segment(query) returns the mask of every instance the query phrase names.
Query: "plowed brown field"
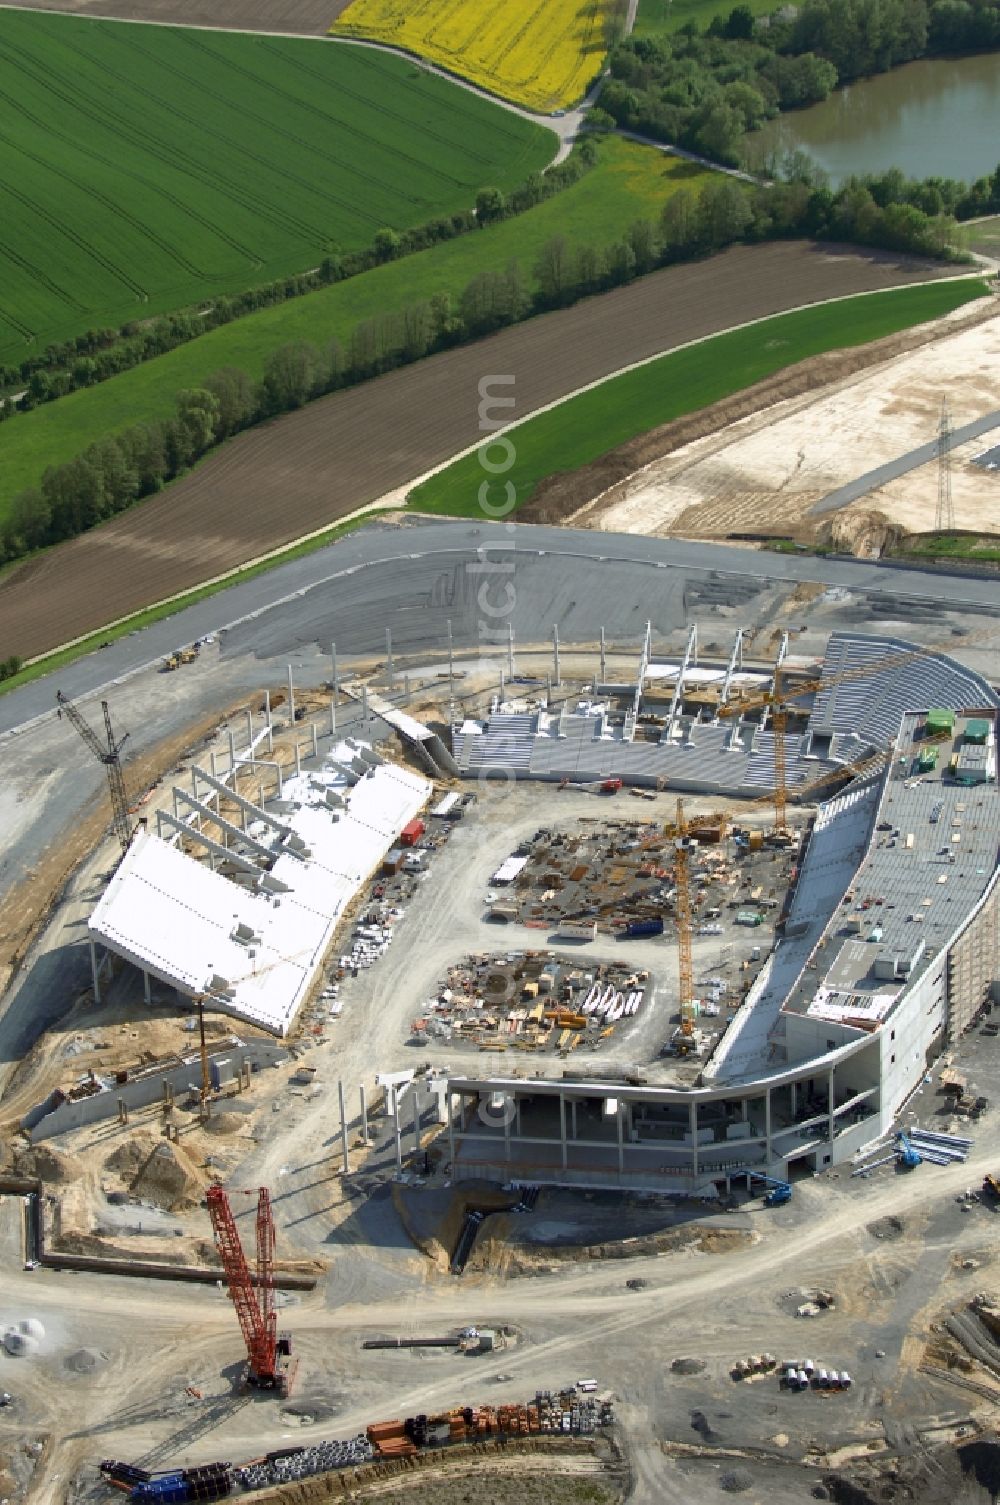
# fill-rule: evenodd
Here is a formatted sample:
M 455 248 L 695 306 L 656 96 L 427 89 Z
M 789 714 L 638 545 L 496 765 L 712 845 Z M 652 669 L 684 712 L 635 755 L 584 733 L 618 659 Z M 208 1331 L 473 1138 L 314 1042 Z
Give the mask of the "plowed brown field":
M 406 483 L 478 440 L 479 380 L 492 374 L 515 376 L 516 409 L 503 416 L 518 418 L 626 365 L 705 335 L 810 302 L 925 280 L 943 269 L 884 253 L 783 242 L 754 248 L 739 247 L 704 262 L 661 271 L 624 288 L 534 320 L 457 351 L 444 353 L 308 407 L 237 438 L 163 493 L 108 524 L 45 554 L 7 575 L 0 586 L 0 643 L 3 653 L 31 657 L 329 524 Z
M 332 22 L 348 4 L 350 0 L 31 0 L 30 4 L 21 5 L 16 8 L 128 20 L 138 20 L 158 23 L 304 35 L 324 35 Z

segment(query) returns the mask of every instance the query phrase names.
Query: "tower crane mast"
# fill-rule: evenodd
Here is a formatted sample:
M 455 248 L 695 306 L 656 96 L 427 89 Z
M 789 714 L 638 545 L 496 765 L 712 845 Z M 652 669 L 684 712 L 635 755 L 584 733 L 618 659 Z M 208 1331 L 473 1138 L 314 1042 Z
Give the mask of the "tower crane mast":
M 124 854 L 128 849 L 132 834 L 127 793 L 121 763 L 121 751 L 128 738 L 128 732 L 117 740 L 112 725 L 108 701 L 102 701 L 106 746 L 102 742 L 77 707 L 60 690 L 56 695 L 59 717 L 65 714 L 91 752 L 105 766 L 112 806 L 114 828 Z
M 673 840 L 675 855 L 674 871 L 675 891 L 675 910 L 679 958 L 679 1000 L 682 1035 L 693 1035 L 693 985 L 692 930 L 689 853 L 696 843 L 690 834 L 685 820 L 683 800 L 677 801 Z

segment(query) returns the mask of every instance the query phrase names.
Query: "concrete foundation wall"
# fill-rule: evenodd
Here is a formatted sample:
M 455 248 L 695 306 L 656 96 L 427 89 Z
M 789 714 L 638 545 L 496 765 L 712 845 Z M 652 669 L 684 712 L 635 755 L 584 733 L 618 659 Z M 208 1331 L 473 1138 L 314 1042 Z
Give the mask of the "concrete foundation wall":
M 118 1115 L 120 1100 L 130 1111 L 149 1106 L 163 1098 L 166 1083 L 175 1095 L 181 1097 L 192 1085 L 200 1089 L 201 1073 L 200 1059 L 195 1058 L 190 1061 L 108 1089 L 74 1102 L 66 1101 L 38 1118 L 38 1109 L 30 1111 L 21 1126 L 29 1128 L 32 1142 L 36 1143 Z M 209 1064 L 230 1060 L 237 1066 L 249 1060 L 251 1071 L 258 1071 L 288 1059 L 287 1051 L 264 1042 L 252 1042 L 239 1047 L 232 1046 L 209 1057 Z

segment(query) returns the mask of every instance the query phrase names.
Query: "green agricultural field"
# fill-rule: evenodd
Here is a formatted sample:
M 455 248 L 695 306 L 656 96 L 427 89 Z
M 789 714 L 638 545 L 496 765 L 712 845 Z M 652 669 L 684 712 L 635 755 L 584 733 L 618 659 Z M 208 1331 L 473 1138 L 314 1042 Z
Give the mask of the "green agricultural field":
M 1 10 L 0 32 L 0 361 L 13 364 L 50 342 L 189 305 L 208 295 L 236 291 L 314 266 L 328 253 L 367 246 L 381 227 L 402 229 L 468 206 L 485 184 L 510 188 L 553 158 L 554 135 L 401 59 L 336 43 L 108 23 L 56 15 Z
M 382 266 L 341 283 L 225 325 L 184 346 L 95 387 L 83 389 L 11 420 L 2 428 L 4 462 L 0 476 L 0 516 L 17 492 L 37 483 L 46 466 L 69 460 L 98 438 L 144 420 L 170 415 L 178 391 L 197 386 L 206 376 L 225 366 L 236 366 L 259 378 L 268 353 L 287 341 L 304 338 L 320 344 L 336 336 L 345 342 L 359 322 L 444 291 L 456 298 L 468 281 L 484 270 L 501 270 L 517 258 L 530 282 L 532 265 L 545 242 L 558 233 L 572 244 L 610 245 L 639 216 L 653 217 L 670 193 L 682 185 L 698 187 L 710 174 L 661 152 L 610 136 L 600 141 L 598 164 L 571 187 L 520 216 Z
M 727 16 L 737 3 L 747 4 L 755 15 L 768 13 L 777 7 L 777 0 L 640 0 L 634 32 L 636 36 L 662 36 L 676 31 L 687 22 L 694 21 L 701 30 L 717 15 Z
M 503 478 L 515 486 L 519 505 L 529 500 L 541 482 L 551 476 L 572 471 L 657 426 L 704 407 L 805 358 L 827 351 L 862 344 L 947 313 L 984 293 L 984 284 L 972 279 L 854 297 L 782 315 L 705 340 L 642 365 L 517 426 L 515 463 Z M 477 452 L 449 466 L 411 493 L 409 500 L 418 511 L 471 517 L 480 513 L 477 498 L 483 469 Z

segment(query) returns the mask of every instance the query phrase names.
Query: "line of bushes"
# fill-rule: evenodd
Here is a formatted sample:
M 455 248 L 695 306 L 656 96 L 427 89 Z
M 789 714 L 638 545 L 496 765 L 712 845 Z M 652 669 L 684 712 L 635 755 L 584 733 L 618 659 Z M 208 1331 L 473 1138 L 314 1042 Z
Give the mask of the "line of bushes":
M 282 278 L 232 296 L 219 297 L 200 307 L 183 310 L 143 323 L 133 321 L 117 329 L 89 329 L 74 339 L 50 345 L 16 365 L 0 365 L 0 391 L 26 388 L 18 402 L 0 403 L 0 421 L 81 388 L 97 384 L 167 352 L 220 325 L 361 274 L 373 268 L 529 210 L 577 181 L 597 160 L 592 142 L 585 141 L 566 159 L 543 173 L 537 172 L 507 194 L 494 187 L 484 187 L 477 195 L 475 208 L 435 218 L 419 226 L 399 232 L 387 227 L 378 231 L 370 246 L 348 254 L 327 256 L 316 269 Z
M 0 530 L 0 560 L 15 560 L 38 548 L 76 536 L 157 491 L 216 446 L 242 430 L 318 398 L 541 313 L 623 284 L 658 267 L 703 256 L 733 243 L 805 236 L 887 246 L 895 250 L 947 257 L 954 221 L 943 215 L 930 216 L 912 202 L 922 187 L 887 174 L 845 187 L 836 193 L 800 178 L 750 188 L 722 176 L 706 184 L 699 195 L 681 188 L 665 201 L 658 222 L 639 219 L 607 250 L 572 245 L 561 235 L 548 240 L 533 265 L 531 286 L 516 260 L 501 271 L 483 272 L 472 278 L 456 301 L 445 293 L 356 325 L 346 346 L 335 340 L 321 348 L 304 341 L 281 345 L 269 355 L 259 384 L 235 367 L 218 370 L 199 387 L 178 392 L 174 414 L 165 421 L 140 424 L 94 443 L 75 459 L 45 471 L 39 488 L 18 493 Z M 993 178 L 1000 191 L 1000 167 Z

